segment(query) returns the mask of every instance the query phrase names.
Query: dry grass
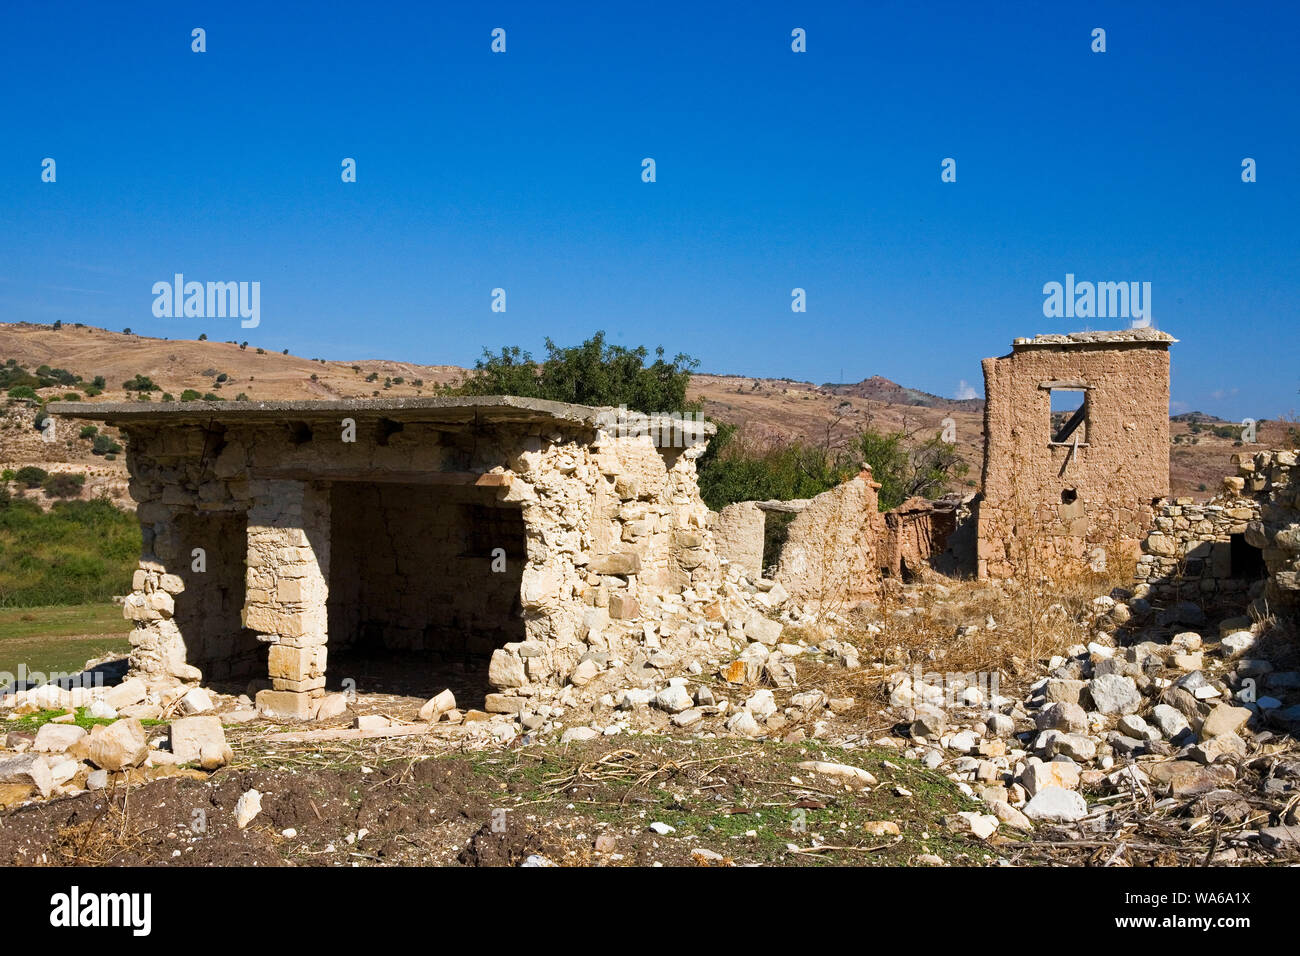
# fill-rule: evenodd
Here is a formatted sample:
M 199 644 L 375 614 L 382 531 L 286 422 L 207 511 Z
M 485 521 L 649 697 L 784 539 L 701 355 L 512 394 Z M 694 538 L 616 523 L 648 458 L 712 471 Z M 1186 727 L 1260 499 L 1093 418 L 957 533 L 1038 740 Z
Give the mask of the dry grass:
M 879 603 L 859 605 L 848 614 L 849 628 L 834 628 L 834 637 L 858 647 L 865 667 L 854 672 L 828 666 L 816 677 L 816 685 L 832 696 L 852 696 L 863 702 L 886 700 L 892 673 L 913 671 L 996 675 L 1000 693 L 1019 691 L 1041 673 L 1040 663 L 1072 646 L 1093 640 L 1094 598 L 1132 581 L 1128 571 L 1112 567 L 1108 573 L 1087 573 L 1063 580 L 976 581 L 941 578 L 909 587 L 889 579 L 881 583 Z M 829 635 L 830 627 L 820 625 L 810 628 L 788 628 L 784 639 L 815 643 Z
M 128 801 L 124 798 L 120 807 L 109 801 L 100 815 L 85 823 L 68 825 L 59 829 L 50 846 L 58 864 L 82 866 L 103 866 L 113 864 L 118 858 L 141 842 L 141 835 L 131 824 Z

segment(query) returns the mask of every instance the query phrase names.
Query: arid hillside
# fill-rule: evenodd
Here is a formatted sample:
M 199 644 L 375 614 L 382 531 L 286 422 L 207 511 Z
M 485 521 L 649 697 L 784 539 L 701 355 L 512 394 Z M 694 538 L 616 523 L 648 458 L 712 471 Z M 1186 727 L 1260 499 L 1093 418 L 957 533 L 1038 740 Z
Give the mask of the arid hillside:
M 273 400 L 419 396 L 464 374 L 465 369 L 452 365 L 423 365 L 392 360 L 331 361 L 261 350 L 227 342 L 159 339 L 87 327 L 0 323 L 0 363 L 11 359 L 32 370 L 42 365 L 65 369 L 89 382 L 102 375 L 105 389 L 90 401 L 121 401 L 140 397 L 123 386 L 140 375 L 157 385 L 149 399 L 159 402 L 165 393 L 179 399 L 186 391 L 228 399 Z M 692 380 L 690 397 L 702 399 L 707 416 L 737 424 L 752 442 L 806 441 L 835 442 L 865 428 L 886 431 L 901 430 L 924 438 L 939 432 L 950 417 L 959 454 L 971 465 L 964 490 L 973 491 L 977 487 L 983 448 L 983 401 L 942 398 L 875 376 L 858 383 L 824 384 L 699 373 Z M 1173 494 L 1205 498 L 1215 491 L 1221 477 L 1234 472 L 1229 459 L 1234 452 L 1287 444 L 1287 425 L 1278 421 L 1261 423 L 1255 444 L 1238 445 L 1229 424 L 1204 415 L 1188 414 L 1172 418 L 1171 481 Z M 41 442 L 37 431 L 21 428 L 23 417 L 35 415 L 35 405 L 16 405 L 9 409 L 6 428 L 0 429 L 0 460 L 6 468 L 26 464 L 94 467 L 96 475 L 125 474 L 122 457 L 107 461 L 92 453 L 92 441 L 77 437 L 77 428 L 62 433 L 56 448 Z M 42 398 L 58 398 L 79 388 L 58 386 L 38 390 Z

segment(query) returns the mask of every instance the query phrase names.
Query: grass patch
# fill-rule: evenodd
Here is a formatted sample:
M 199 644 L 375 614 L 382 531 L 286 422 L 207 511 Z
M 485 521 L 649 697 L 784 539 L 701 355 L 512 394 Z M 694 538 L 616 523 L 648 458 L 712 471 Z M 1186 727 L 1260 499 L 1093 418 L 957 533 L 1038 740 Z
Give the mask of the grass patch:
M 67 713 L 62 709 L 47 709 L 35 713 L 17 716 L 5 722 L 6 730 L 32 732 L 57 717 Z M 69 722 L 89 731 L 94 725 L 105 725 L 113 723 L 116 719 L 95 718 L 90 716 L 88 707 L 79 707 L 74 712 L 74 720 Z M 141 724 L 145 727 L 164 725 L 168 722 L 156 719 L 142 719 Z
M 106 500 L 56 502 L 47 513 L 32 501 L 17 498 L 0 501 L 0 607 L 30 607 L 108 602 L 113 595 L 127 593 L 141 548 L 141 535 L 135 516 L 118 508 Z
M 704 740 L 649 736 L 596 741 L 588 745 L 530 749 L 507 754 L 484 752 L 470 757 L 474 770 L 501 805 L 540 815 L 571 814 L 583 822 L 573 826 L 644 835 L 651 822 L 667 823 L 675 832 L 656 838 L 665 850 L 703 847 L 733 859 L 768 865 L 904 865 L 924 854 L 936 854 L 953 863 L 981 863 L 997 855 L 997 849 L 947 829 L 942 819 L 949 814 L 980 808 L 945 777 L 884 747 L 842 750 L 811 741 L 789 744 L 728 739 Z M 799 762 L 821 760 L 858 766 L 874 774 L 880 785 L 866 790 L 850 790 L 834 780 L 799 769 Z M 874 836 L 865 825 L 883 820 L 899 825 L 901 838 Z M 790 844 L 805 849 L 819 844 L 851 848 L 820 853 L 791 853 Z
M 91 604 L 13 609 L 0 609 L 0 672 L 17 675 L 20 663 L 27 672 L 51 672 L 78 673 L 87 660 L 111 653 L 129 652 L 129 623 L 123 619 L 121 608 L 110 603 Z

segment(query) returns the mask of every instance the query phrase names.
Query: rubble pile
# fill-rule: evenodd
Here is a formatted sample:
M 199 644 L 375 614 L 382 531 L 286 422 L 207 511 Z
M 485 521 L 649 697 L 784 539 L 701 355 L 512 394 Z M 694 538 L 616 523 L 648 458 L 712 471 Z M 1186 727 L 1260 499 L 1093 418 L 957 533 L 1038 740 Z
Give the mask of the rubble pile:
M 1227 618 L 1214 627 L 1199 606 L 1184 602 L 1152 611 L 1141 587 L 1132 592 L 1118 591 L 1095 601 L 1094 639 L 1054 658 L 1023 700 L 995 696 L 983 702 L 977 689 L 931 686 L 900 673 L 892 684 L 891 702 L 910 720 L 903 753 L 949 775 L 967 795 L 985 802 L 1000 825 L 1025 832 L 1045 825 L 1071 825 L 1101 834 L 1115 831 L 1126 807 L 1175 814 L 1190 828 L 1213 823 L 1227 828 L 1213 862 L 1228 863 L 1263 854 L 1300 852 L 1300 828 L 1295 809 L 1300 789 L 1300 752 L 1293 738 L 1300 729 L 1300 670 L 1280 668 L 1260 654 L 1262 626 L 1245 617 Z
M 32 799 L 58 797 L 142 782 L 177 771 L 183 765 L 213 772 L 231 762 L 234 754 L 226 740 L 224 726 L 257 718 L 250 699 L 225 697 L 200 688 L 174 688 L 164 693 L 150 690 L 142 680 L 132 677 L 114 686 L 66 687 L 48 683 L 0 696 L 0 715 L 7 719 L 61 711 L 32 730 L 8 731 L 0 748 L 0 808 Z M 164 729 L 159 723 L 164 719 L 171 721 Z

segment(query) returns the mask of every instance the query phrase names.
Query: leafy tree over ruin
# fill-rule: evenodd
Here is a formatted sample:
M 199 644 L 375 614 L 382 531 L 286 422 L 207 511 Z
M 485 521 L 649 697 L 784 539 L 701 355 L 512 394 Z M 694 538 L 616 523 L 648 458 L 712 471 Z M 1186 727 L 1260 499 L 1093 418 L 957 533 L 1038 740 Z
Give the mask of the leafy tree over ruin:
M 698 405 L 687 401 L 686 395 L 691 372 L 699 362 L 682 352 L 669 361 L 662 346 L 656 349 L 651 362 L 649 350 L 643 346 L 631 348 L 606 343 L 605 332 L 599 331 L 579 346 L 561 347 L 548 337 L 545 341 L 547 356 L 541 362 L 517 346 L 502 347 L 495 355 L 487 348 L 469 376 L 446 390 L 453 395 L 510 395 L 597 406 L 623 406 L 645 413 L 692 412 Z

